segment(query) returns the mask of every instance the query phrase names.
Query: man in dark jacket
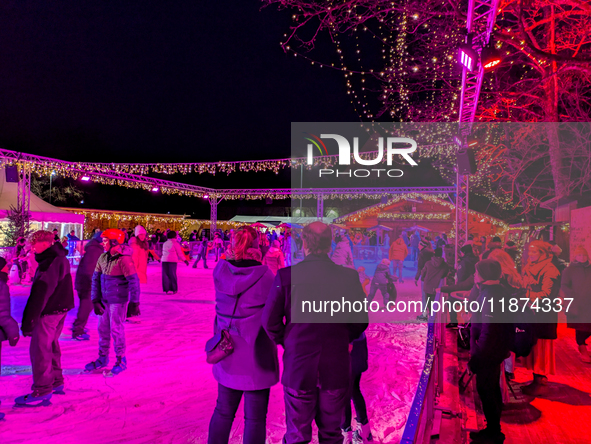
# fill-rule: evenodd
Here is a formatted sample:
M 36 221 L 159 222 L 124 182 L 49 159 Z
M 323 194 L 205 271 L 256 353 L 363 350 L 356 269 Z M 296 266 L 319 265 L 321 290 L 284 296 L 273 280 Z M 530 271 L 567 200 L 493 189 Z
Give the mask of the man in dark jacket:
M 41 230 L 34 233 L 31 237 L 32 250 L 38 263 L 38 267 L 34 276 L 30 294 L 24 311 L 21 329 L 24 336 L 31 336 L 30 351 L 33 376 L 33 393 L 19 397 L 15 400 L 16 404 L 47 405 L 54 391 L 63 391 L 64 381 L 61 366 L 61 352 L 58 340 L 63 328 L 67 312 L 74 307 L 72 280 L 65 249 L 58 243 L 54 244 L 54 235 L 50 232 Z
M 378 289 L 382 295 L 384 306 L 387 306 L 388 302 L 396 300 L 397 293 L 393 283 L 398 279 L 389 273 L 390 261 L 387 259 L 383 259 L 377 266 L 371 284 L 370 290 L 367 298 L 370 303 L 375 296 Z M 392 293 L 388 292 L 389 283 Z
M 430 238 L 425 236 L 425 239 L 420 242 L 420 252 L 418 256 L 417 272 L 415 276 L 415 286 L 417 286 L 423 269 L 426 263 L 430 261 L 434 254 Z M 422 299 L 423 307 L 426 307 L 427 301 L 427 297 L 421 281 L 421 285 Z M 422 314 L 417 317 L 417 319 L 422 320 L 428 319 Z
M 81 260 L 76 272 L 75 283 L 75 288 L 80 300 L 77 317 L 73 324 L 72 333 L 72 338 L 78 340 L 89 340 L 90 338 L 85 329 L 89 315 L 92 310 L 91 292 L 92 277 L 99 258 L 104 251 L 100 238 L 100 231 L 93 236 L 93 237 L 86 245 L 84 249 L 85 253 Z
M 428 303 L 423 304 L 426 310 L 430 310 L 428 306 L 434 301 L 436 294 L 436 290 L 440 287 L 441 281 L 448 273 L 449 269 L 448 265 L 444 262 L 441 248 L 435 248 L 433 257 L 426 263 L 421 272 L 422 286 L 423 290 L 425 293 Z
M 484 414 L 487 424 L 486 428 L 478 432 L 470 432 L 470 438 L 475 442 L 502 443 L 505 437 L 501 430 L 500 422 L 502 407 L 502 397 L 500 385 L 500 367 L 502 363 L 510 354 L 509 346 L 513 342 L 515 327 L 510 323 L 503 322 L 499 300 L 508 296 L 500 282 L 502 272 L 500 264 L 493 260 L 482 260 L 476 264 L 475 282 L 479 289 L 478 303 L 482 308 L 482 312 L 476 311 L 472 314 L 470 356 L 468 366 L 471 371 L 476 374 L 477 391 L 481 399 Z M 496 310 L 491 310 L 491 299 L 496 305 Z
M 442 286 L 441 291 L 443 293 L 447 293 L 451 298 L 451 292 L 470 291 L 474 284 L 474 280 L 475 266 L 479 259 L 474 255 L 472 245 L 463 245 L 460 250 L 460 254 L 461 258 L 458 266 L 455 285 Z M 450 314 L 450 322 L 447 326 L 447 328 L 453 328 L 457 327 L 457 313 L 451 309 Z
M 487 259 L 491 252 L 495 249 L 501 249 L 502 247 L 502 242 L 500 238 L 501 237 L 495 236 L 488 245 L 487 248 L 488 248 L 482 255 L 482 259 Z
M 349 344 L 360 336 L 368 325 L 367 312 L 363 309 L 358 313 L 344 307 L 348 303 L 353 307 L 362 307 L 365 297 L 356 271 L 333 263 L 328 256 L 331 245 L 331 229 L 321 222 L 313 222 L 303 229 L 305 259 L 296 265 L 278 270 L 263 312 L 262 324 L 271 339 L 284 347 L 284 369 L 282 377 L 286 410 L 286 431 L 284 444 L 310 442 L 312 438 L 312 420 L 316 422 L 322 443 L 343 443 L 340 426 L 344 415 L 345 403 L 349 401 L 350 371 Z M 343 309 L 333 315 L 331 303 L 342 302 Z M 311 304 L 328 307 L 318 313 L 310 308 Z

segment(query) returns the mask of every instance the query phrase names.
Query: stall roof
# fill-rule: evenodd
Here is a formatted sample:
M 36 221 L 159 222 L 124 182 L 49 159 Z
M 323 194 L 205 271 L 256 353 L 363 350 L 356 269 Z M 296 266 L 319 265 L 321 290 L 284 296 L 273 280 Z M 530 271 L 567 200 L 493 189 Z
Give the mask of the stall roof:
M 246 216 L 238 215 L 233 217 L 230 221 L 235 222 L 240 222 L 253 223 L 260 222 L 266 224 L 271 224 L 276 226 L 282 223 L 293 223 L 297 224 L 304 225 L 317 221 L 318 219 L 314 217 L 293 217 L 265 216 Z M 323 222 L 328 224 L 333 222 L 333 218 L 328 218 L 326 217 L 322 219 Z

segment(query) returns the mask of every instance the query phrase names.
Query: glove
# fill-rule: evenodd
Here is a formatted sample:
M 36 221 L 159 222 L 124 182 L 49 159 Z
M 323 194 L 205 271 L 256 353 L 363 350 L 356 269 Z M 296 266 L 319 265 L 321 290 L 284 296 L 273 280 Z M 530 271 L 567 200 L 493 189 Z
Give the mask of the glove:
M 139 316 L 140 314 L 139 303 L 130 302 L 128 305 L 127 314 L 127 318 L 132 317 Z
M 13 347 L 17 345 L 18 342 L 20 337 L 18 336 L 16 336 L 16 337 L 8 339 L 9 345 Z
M 95 301 L 97 302 L 93 302 L 94 309 L 94 313 L 99 316 L 103 315 L 105 312 L 105 308 L 101 301 Z

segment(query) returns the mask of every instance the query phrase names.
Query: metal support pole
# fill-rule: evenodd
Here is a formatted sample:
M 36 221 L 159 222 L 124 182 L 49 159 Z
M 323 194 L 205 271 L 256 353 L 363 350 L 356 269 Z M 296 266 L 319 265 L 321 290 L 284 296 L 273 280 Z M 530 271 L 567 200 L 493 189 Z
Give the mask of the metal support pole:
M 210 239 L 213 239 L 213 235 L 217 227 L 217 207 L 219 203 L 223 200 L 223 197 L 210 196 L 208 200 L 210 204 Z
M 324 212 L 324 194 L 322 193 L 317 195 L 317 219 L 322 220 Z
M 457 186 L 456 197 L 456 216 L 455 220 L 456 236 L 456 249 L 455 253 L 456 265 L 458 264 L 460 257 L 460 248 L 468 241 L 468 219 L 469 211 L 468 213 L 469 195 L 469 176 L 461 174 L 458 171 L 456 181 Z
M 19 181 L 17 185 L 17 206 L 20 210 L 22 215 L 24 216 L 29 214 L 30 206 L 30 194 L 31 172 L 31 166 L 27 163 L 23 163 L 18 166 L 18 171 Z M 29 223 L 27 222 L 24 227 L 25 233 L 29 230 Z

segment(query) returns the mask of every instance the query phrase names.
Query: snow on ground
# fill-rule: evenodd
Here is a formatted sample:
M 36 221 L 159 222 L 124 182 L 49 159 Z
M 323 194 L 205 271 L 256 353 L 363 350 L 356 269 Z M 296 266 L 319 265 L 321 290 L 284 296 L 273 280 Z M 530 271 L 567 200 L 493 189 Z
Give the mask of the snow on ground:
M 99 374 L 83 374 L 84 365 L 98 357 L 97 317 L 92 313 L 88 325 L 91 341 L 72 341 L 70 328 L 75 318 L 76 308 L 68 314 L 64 331 L 60 340 L 67 395 L 54 395 L 49 407 L 13 408 L 15 397 L 29 393 L 32 380 L 28 349 L 31 338 L 21 338 L 17 346 L 11 349 L 5 341 L 2 348 L 2 375 L 0 379 L 0 411 L 7 415 L 0 423 L 0 435 L 2 444 L 31 443 L 56 444 L 85 443 L 91 444 L 122 443 L 131 444 L 152 443 L 206 443 L 208 424 L 215 404 L 217 385 L 205 360 L 204 343 L 211 337 L 214 314 L 214 299 L 212 270 L 194 269 L 179 264 L 179 293 L 166 295 L 161 290 L 161 275 L 159 263 L 148 266 L 148 283 L 142 286 L 140 323 L 126 324 L 128 370 L 114 378 L 106 378 Z M 377 443 L 399 443 L 424 361 L 426 326 L 418 324 L 371 324 L 367 332 L 370 354 L 368 371 L 363 374 L 362 384 Z M 285 429 L 282 388 L 280 384 L 272 388 L 267 425 L 269 443 L 280 443 Z M 20 322 L 30 287 L 12 286 L 12 315 Z M 410 277 L 404 284 L 398 285 L 398 299 L 415 298 L 418 291 Z M 232 444 L 242 442 L 243 414 L 240 407 L 230 440 Z M 116 358 L 111 350 L 110 366 Z

